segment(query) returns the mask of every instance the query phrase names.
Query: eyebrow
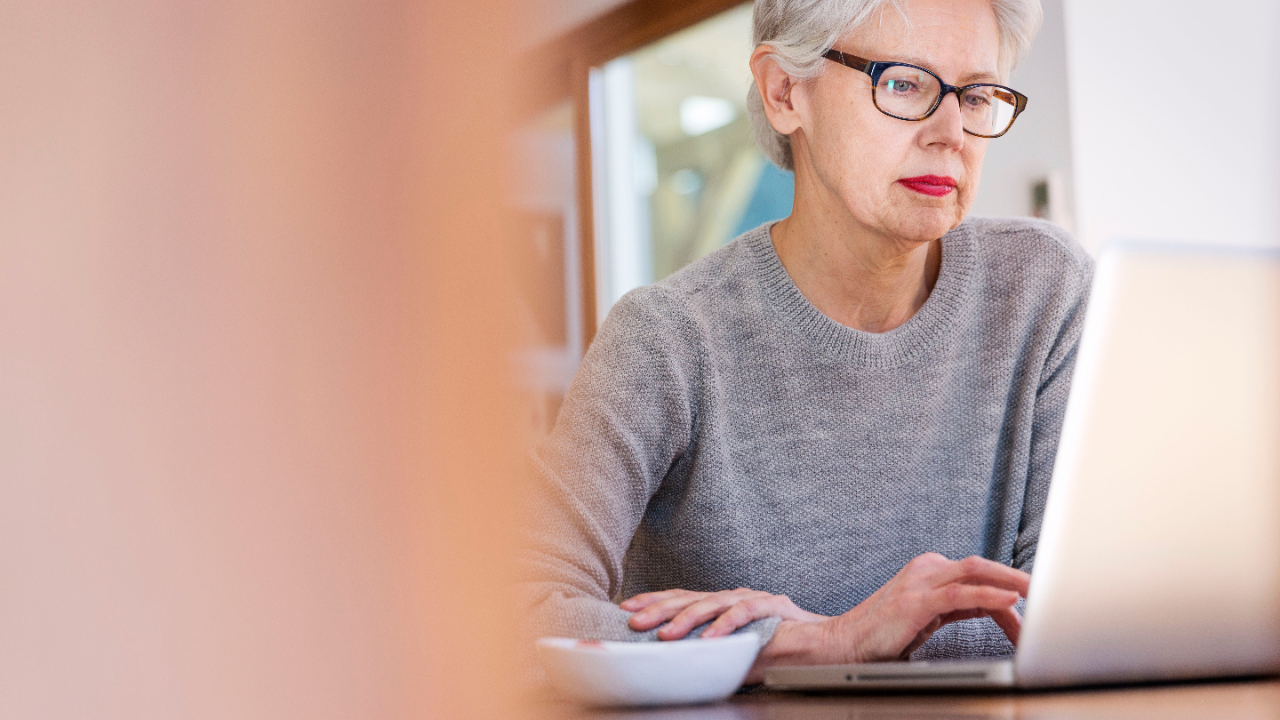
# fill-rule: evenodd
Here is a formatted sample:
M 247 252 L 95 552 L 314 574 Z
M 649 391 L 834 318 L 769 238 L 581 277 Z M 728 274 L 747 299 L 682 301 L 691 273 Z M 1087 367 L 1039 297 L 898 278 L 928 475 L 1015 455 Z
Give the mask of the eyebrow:
M 998 76 L 989 72 L 975 72 L 961 76 L 957 82 L 961 85 L 968 84 L 974 82 L 998 81 Z M 932 70 L 929 63 L 925 60 L 921 58 L 909 56 L 895 58 L 886 62 L 902 62 L 919 66 L 923 68 Z

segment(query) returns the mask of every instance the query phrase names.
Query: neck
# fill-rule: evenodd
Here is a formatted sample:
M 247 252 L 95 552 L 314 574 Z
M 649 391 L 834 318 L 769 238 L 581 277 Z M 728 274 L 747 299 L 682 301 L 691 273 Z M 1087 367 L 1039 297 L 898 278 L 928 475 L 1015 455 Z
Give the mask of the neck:
M 941 263 L 941 245 L 939 239 L 928 242 L 905 242 L 876 233 L 856 224 L 843 207 L 834 208 L 810 201 L 797 178 L 796 200 L 792 215 L 772 227 L 771 239 L 781 262 L 804 296 L 825 315 L 846 326 L 868 332 L 879 333 L 891 330 L 908 321 L 924 304 L 937 281 Z

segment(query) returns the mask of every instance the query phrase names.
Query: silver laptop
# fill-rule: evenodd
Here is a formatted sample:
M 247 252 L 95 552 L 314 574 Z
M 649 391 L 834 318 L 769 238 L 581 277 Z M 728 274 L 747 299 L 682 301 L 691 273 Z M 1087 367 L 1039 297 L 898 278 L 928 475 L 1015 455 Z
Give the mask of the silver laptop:
M 1280 253 L 1135 244 L 1109 246 L 1099 257 L 1047 505 L 1019 646 L 1012 660 L 939 661 L 772 668 L 765 671 L 765 685 L 781 689 L 1037 687 L 1270 674 L 1280 671 Z

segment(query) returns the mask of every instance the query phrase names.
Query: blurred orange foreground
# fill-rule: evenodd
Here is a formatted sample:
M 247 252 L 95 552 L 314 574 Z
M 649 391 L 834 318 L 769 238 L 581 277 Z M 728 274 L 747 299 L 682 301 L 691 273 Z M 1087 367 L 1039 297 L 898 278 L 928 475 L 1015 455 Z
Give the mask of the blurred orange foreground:
M 500 53 L 476 51 L 502 45 L 502 0 L 427 3 L 335 0 L 113 1 L 11 0 L 0 14 L 0 714 L 12 718 L 511 718 L 503 661 L 511 622 L 503 612 L 514 415 L 507 391 L 511 328 L 497 180 L 507 82 Z

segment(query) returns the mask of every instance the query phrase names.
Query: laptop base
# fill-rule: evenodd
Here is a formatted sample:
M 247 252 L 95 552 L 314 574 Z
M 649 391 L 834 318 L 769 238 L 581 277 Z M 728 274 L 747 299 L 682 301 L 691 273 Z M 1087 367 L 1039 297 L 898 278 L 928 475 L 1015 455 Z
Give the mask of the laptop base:
M 1011 659 L 987 660 L 946 660 L 852 664 L 842 665 L 773 667 L 765 670 L 764 685 L 770 689 L 783 690 L 840 690 L 951 689 L 1015 688 L 1014 664 Z

